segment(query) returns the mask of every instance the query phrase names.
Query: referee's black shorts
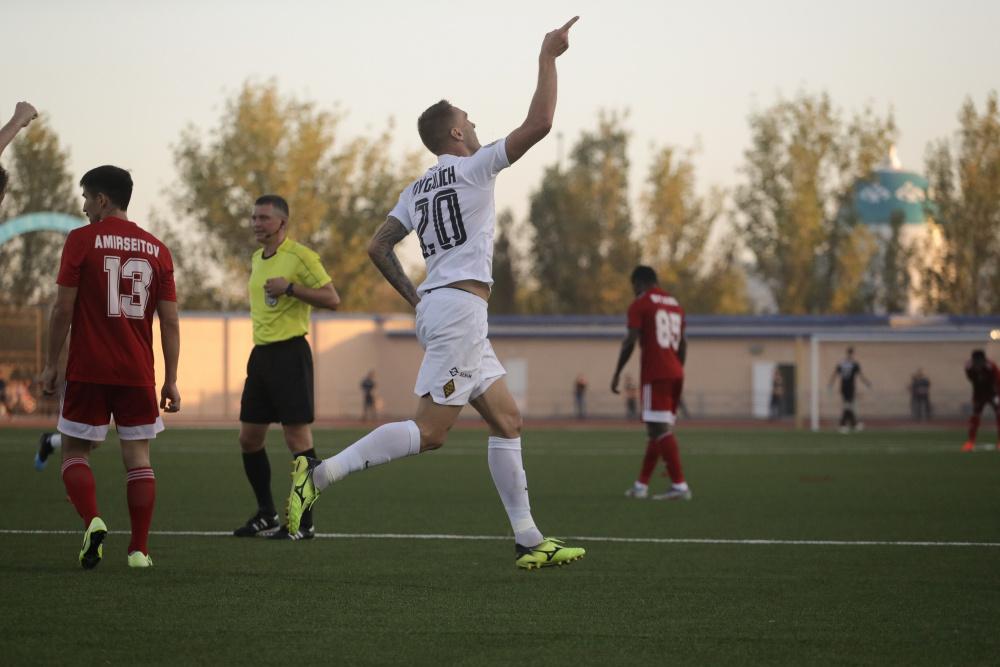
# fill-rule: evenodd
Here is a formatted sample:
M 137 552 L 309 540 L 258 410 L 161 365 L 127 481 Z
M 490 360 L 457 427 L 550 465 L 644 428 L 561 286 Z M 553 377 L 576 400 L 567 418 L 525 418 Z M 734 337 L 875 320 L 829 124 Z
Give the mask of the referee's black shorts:
M 254 346 L 247 363 L 247 375 L 241 399 L 240 422 L 256 424 L 280 423 L 285 424 L 305 424 L 314 422 L 313 360 L 310 347 L 305 338 L 301 336 L 274 343 Z

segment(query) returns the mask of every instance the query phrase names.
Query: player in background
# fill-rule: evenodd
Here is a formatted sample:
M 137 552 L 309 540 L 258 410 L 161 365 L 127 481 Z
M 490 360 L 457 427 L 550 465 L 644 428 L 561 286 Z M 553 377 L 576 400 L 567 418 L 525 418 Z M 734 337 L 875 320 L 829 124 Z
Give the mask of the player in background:
M 62 477 L 68 496 L 86 527 L 79 561 L 85 569 L 94 568 L 102 558 L 107 526 L 99 515 L 94 478 L 89 462 L 90 451 L 105 439 L 112 416 L 118 432 L 127 479 L 126 497 L 131 521 L 131 538 L 127 550 L 129 567 L 152 567 L 147 545 L 155 498 L 155 477 L 150 462 L 149 441 L 165 428 L 157 408 L 152 341 L 153 314 L 158 315 L 165 369 L 159 407 L 170 413 L 180 410 L 180 397 L 176 383 L 180 341 L 172 258 L 164 243 L 126 218 L 133 185 L 129 172 L 115 166 L 101 166 L 87 172 L 81 180 L 85 213 L 91 224 L 71 231 L 65 240 L 57 282 L 58 290 L 50 319 L 46 365 L 39 380 L 46 395 L 56 393 L 57 364 L 68 333 L 70 338 L 65 387 L 57 430 L 62 434 Z
M 984 407 L 988 405 L 992 407 L 995 415 L 997 426 L 997 449 L 1000 450 L 1000 367 L 986 357 L 984 351 L 977 349 L 972 352 L 971 357 L 965 366 L 965 373 L 972 386 L 973 391 L 972 400 L 972 413 L 969 418 L 967 440 L 962 447 L 963 452 L 974 452 L 977 433 L 979 428 Z
M 853 430 L 858 431 L 862 430 L 864 425 L 857 418 L 855 408 L 856 386 L 856 379 L 860 378 L 869 389 L 873 386 L 861 370 L 860 364 L 854 358 L 854 352 L 852 347 L 847 347 L 845 358 L 839 362 L 831 374 L 828 385 L 831 389 L 838 375 L 840 379 L 840 391 L 843 403 L 843 407 L 839 430 L 843 433 L 847 433 Z
M 617 395 L 621 372 L 631 357 L 637 340 L 641 348 L 641 371 L 642 421 L 646 423 L 648 437 L 646 451 L 638 477 L 631 488 L 626 491 L 626 496 L 639 499 L 647 498 L 650 478 L 660 457 L 664 459 L 672 485 L 667 492 L 653 496 L 653 500 L 690 500 L 693 496 L 683 474 L 677 439 L 673 431 L 683 386 L 686 352 L 685 319 L 684 311 L 675 298 L 659 287 L 656 273 L 650 266 L 637 266 L 630 277 L 636 298 L 628 309 L 627 323 L 628 331 L 622 343 L 618 360 L 611 382 L 611 391 Z
M 16 103 L 14 112 L 9 121 L 0 128 L 0 156 L 21 129 L 25 127 L 37 117 L 37 111 L 31 104 L 25 101 Z M 5 195 L 8 182 L 8 174 L 0 165 L 0 203 L 2 203 Z
M 314 385 L 312 352 L 307 340 L 312 306 L 334 310 L 340 303 L 339 296 L 317 253 L 288 237 L 289 207 L 285 199 L 277 195 L 263 195 L 256 200 L 251 218 L 252 231 L 260 247 L 252 256 L 248 285 L 254 344 L 247 366 L 247 375 L 241 399 L 239 440 L 244 470 L 258 504 L 257 513 L 233 532 L 236 537 L 251 537 L 267 532 L 271 539 L 310 539 L 315 535 L 311 512 L 306 514 L 297 530 L 289 531 L 286 526 L 279 527 L 271 489 L 271 470 L 264 442 L 270 423 L 281 423 L 285 442 L 293 458 L 299 456 L 316 457 L 310 424 L 314 421 Z
M 584 556 L 584 549 L 567 547 L 557 540 L 543 537 L 532 517 L 521 451 L 521 416 L 503 378 L 505 373 L 487 337 L 487 305 L 492 283 L 492 248 L 496 221 L 494 195 L 495 177 L 550 132 L 557 97 L 556 58 L 568 49 L 568 31 L 578 18 L 545 35 L 541 48 L 536 88 L 525 121 L 505 138 L 482 147 L 467 113 L 443 100 L 429 107 L 418 119 L 418 131 L 425 146 L 439 158 L 438 163 L 402 192 L 397 204 L 371 240 L 368 254 L 387 280 L 416 310 L 416 334 L 425 351 L 414 389 L 420 401 L 414 420 L 384 424 L 334 456 L 321 462 L 296 458 L 288 507 L 288 529 L 296 529 L 302 512 L 312 506 L 320 492 L 354 472 L 441 447 L 463 407 L 469 403 L 482 415 L 490 429 L 487 453 L 489 469 L 514 533 L 516 567 L 528 569 L 565 564 Z M 427 278 L 416 290 L 395 255 L 395 246 L 415 229 L 427 266 Z

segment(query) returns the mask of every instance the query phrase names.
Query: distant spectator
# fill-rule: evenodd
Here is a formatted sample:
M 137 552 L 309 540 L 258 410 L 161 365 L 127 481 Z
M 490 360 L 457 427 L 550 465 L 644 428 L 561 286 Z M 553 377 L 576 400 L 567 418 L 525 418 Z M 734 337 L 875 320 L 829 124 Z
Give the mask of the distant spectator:
M 377 415 L 375 391 L 376 387 L 374 370 L 370 370 L 365 376 L 360 384 L 363 395 L 363 404 L 362 421 L 366 421 L 375 420 Z
M 4 378 L 0 377 L 0 406 L 4 408 L 4 413 L 10 420 L 13 416 L 12 406 L 7 393 L 7 382 Z
M 784 396 L 784 385 L 782 376 L 777 366 L 774 370 L 772 380 L 772 390 L 770 402 L 769 416 L 772 420 L 780 418 L 783 414 Z
M 587 380 L 583 374 L 578 374 L 574 383 L 574 398 L 576 414 L 577 419 L 582 420 L 586 418 L 586 402 Z
M 915 421 L 926 421 L 931 419 L 931 406 L 929 398 L 930 386 L 930 379 L 924 374 L 923 370 L 918 368 L 916 372 L 911 378 L 910 386 L 911 410 L 912 416 Z
M 624 392 L 626 412 L 626 417 L 629 421 L 638 418 L 638 386 L 631 375 L 626 374 L 624 380 Z

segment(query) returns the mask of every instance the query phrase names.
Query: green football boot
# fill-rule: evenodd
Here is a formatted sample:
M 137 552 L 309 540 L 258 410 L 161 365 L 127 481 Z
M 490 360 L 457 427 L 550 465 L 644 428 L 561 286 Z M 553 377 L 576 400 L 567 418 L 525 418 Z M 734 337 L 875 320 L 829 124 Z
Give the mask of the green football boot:
M 293 461 L 291 474 L 292 480 L 291 490 L 286 507 L 286 522 L 288 533 L 295 534 L 299 532 L 303 514 L 307 510 L 311 508 L 320 494 L 313 482 L 313 474 L 320 461 L 302 456 L 298 456 Z
M 546 538 L 539 544 L 533 547 L 525 547 L 519 544 L 515 544 L 516 552 L 516 558 L 515 563 L 517 567 L 528 570 L 554 566 L 561 566 L 580 559 L 585 555 L 586 551 L 582 548 L 564 546 L 563 541 L 553 538 Z
M 98 565 L 103 555 L 103 549 L 102 544 L 107 534 L 108 530 L 103 520 L 99 517 L 94 517 L 90 523 L 84 535 L 82 548 L 79 554 L 79 560 L 83 569 L 92 569 Z
M 140 551 L 134 551 L 129 553 L 127 559 L 128 567 L 133 568 L 149 568 L 153 566 L 152 558 L 147 554 L 145 554 Z

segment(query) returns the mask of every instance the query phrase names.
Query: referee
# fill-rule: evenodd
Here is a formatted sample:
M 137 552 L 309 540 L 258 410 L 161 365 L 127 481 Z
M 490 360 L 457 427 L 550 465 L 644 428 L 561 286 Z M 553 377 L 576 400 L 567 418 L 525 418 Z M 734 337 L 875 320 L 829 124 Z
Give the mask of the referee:
M 239 439 L 245 471 L 258 505 L 257 513 L 233 532 L 236 537 L 252 537 L 264 533 L 271 539 L 309 539 L 315 536 L 312 516 L 304 517 L 300 528 L 294 535 L 279 523 L 270 487 L 271 471 L 265 445 L 265 436 L 271 423 L 281 422 L 285 441 L 292 455 L 316 458 L 310 425 L 314 421 L 313 362 L 310 347 L 305 338 L 309 328 L 311 307 L 337 309 L 340 298 L 317 253 L 286 237 L 290 210 L 285 199 L 276 195 L 263 195 L 256 200 L 251 221 L 253 234 L 262 247 L 253 254 L 249 288 L 254 346 L 247 365 L 247 375 L 241 400 Z

